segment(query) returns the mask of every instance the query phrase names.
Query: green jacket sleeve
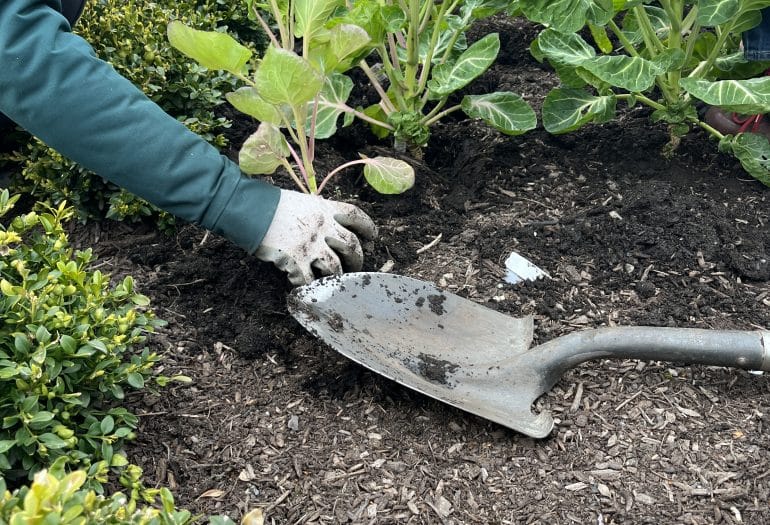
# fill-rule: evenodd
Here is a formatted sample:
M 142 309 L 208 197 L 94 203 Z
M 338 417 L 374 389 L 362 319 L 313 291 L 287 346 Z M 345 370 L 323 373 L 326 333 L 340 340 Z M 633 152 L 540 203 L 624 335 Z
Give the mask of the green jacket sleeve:
M 0 0 L 0 111 L 59 152 L 107 179 L 176 216 L 223 235 L 251 253 L 258 247 L 272 220 L 280 195 L 279 189 L 262 181 L 245 177 L 236 165 L 175 119 L 169 116 L 108 64 L 98 59 L 86 41 L 70 32 L 69 24 L 59 12 L 61 0 Z

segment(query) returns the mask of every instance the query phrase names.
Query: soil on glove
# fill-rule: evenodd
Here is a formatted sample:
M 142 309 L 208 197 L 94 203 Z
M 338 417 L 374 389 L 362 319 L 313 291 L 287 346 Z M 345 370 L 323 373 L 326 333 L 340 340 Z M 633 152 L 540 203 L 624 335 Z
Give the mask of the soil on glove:
M 631 360 L 588 362 L 568 372 L 536 407 L 553 413 L 557 425 L 549 438 L 537 441 L 411 391 L 351 363 L 302 329 L 286 311 L 288 284 L 283 274 L 220 239 L 189 225 L 169 237 L 140 226 L 106 225 L 78 230 L 79 244 L 96 247 L 102 265 L 116 277 L 131 273 L 167 324 L 150 343 L 165 354 L 162 373 L 190 375 L 194 384 L 169 386 L 157 394 L 133 395 L 130 408 L 142 415 L 138 438 L 127 450 L 132 461 L 144 467 L 148 483 L 171 487 L 180 506 L 202 513 L 226 513 L 235 518 L 261 506 L 269 523 L 599 523 L 770 523 L 770 377 L 733 369 Z M 380 226 L 379 238 L 365 243 L 365 270 L 381 269 L 437 283 L 441 288 L 513 316 L 534 315 L 536 344 L 579 330 L 608 326 L 650 326 L 754 330 L 770 327 L 770 190 L 747 176 L 733 158 L 717 153 L 716 144 L 698 131 L 685 138 L 671 159 L 661 154 L 669 138 L 665 127 L 650 123 L 646 110 L 630 109 L 612 123 L 554 137 L 540 128 L 519 137 L 506 137 L 458 114 L 437 126 L 417 168 L 417 186 L 402 196 L 379 196 L 356 174 L 348 173 L 331 185 L 325 196 L 358 204 Z M 503 42 L 499 61 L 469 91 L 513 90 L 538 107 L 557 77 L 531 58 L 527 48 L 537 29 L 518 20 L 494 20 Z M 373 155 L 389 149 L 358 122 L 321 145 L 322 171 L 360 154 Z M 504 261 L 514 249 L 550 274 L 550 279 L 506 285 Z M 236 149 L 254 125 L 242 120 L 232 127 Z

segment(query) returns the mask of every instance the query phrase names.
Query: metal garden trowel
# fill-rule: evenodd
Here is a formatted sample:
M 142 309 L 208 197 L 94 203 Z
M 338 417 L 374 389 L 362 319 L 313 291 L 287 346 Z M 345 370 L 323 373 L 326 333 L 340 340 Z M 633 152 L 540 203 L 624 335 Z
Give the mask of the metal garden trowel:
M 380 273 L 352 273 L 337 277 L 326 278 L 296 289 L 289 298 L 289 311 L 303 326 L 343 355 L 368 368 L 414 390 L 533 437 L 542 438 L 551 432 L 554 422 L 549 412 L 532 413 L 532 405 L 539 396 L 551 389 L 565 371 L 587 360 L 605 358 L 629 358 L 736 367 L 745 369 L 770 371 L 770 331 L 731 331 L 679 328 L 639 327 L 600 328 L 573 333 L 532 348 L 533 321 L 531 317 L 513 318 L 437 288 L 431 283 L 397 275 Z

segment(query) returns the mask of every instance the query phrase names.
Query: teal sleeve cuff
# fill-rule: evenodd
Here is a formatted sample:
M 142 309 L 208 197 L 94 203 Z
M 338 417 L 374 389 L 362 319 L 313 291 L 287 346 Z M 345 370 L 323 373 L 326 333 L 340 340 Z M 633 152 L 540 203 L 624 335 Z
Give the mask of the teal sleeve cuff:
M 107 63 L 97 58 L 87 42 L 70 32 L 68 21 L 51 6 L 59 0 L 0 0 L 0 111 L 62 154 L 94 172 L 176 216 L 221 234 L 251 252 L 259 245 L 273 217 L 281 191 L 261 181 L 246 178 L 234 163 L 219 153 L 216 149 L 165 112 Z
M 251 254 L 256 251 L 265 235 L 271 223 L 280 198 L 280 189 L 261 180 L 241 177 L 228 201 L 221 206 L 221 213 L 215 222 L 208 228 L 213 231 L 224 236 Z

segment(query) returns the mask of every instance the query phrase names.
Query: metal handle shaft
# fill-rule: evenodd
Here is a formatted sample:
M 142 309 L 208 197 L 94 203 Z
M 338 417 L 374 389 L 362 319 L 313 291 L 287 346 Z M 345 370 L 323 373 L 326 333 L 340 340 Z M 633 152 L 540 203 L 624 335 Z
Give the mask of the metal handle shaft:
M 770 371 L 770 331 L 742 331 L 681 328 L 641 327 L 617 327 L 581 331 L 560 337 L 531 349 L 528 353 L 548 375 L 556 374 L 556 379 L 565 371 L 585 361 L 606 358 L 625 358 L 677 362 L 743 368 L 741 369 Z

